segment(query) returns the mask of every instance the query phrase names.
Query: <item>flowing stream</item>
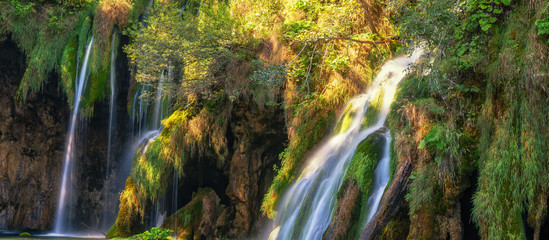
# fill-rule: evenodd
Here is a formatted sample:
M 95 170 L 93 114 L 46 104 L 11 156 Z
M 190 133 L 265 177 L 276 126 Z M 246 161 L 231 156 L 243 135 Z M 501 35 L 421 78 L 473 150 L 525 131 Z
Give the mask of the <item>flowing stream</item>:
M 387 61 L 383 66 L 366 93 L 358 95 L 349 102 L 345 109 L 353 111 L 354 114 L 349 116 L 350 120 L 343 117 L 339 121 L 348 121 L 348 124 L 343 124 L 346 128 L 333 135 L 311 155 L 301 175 L 294 184 L 289 187 L 283 198 L 279 202 L 275 227 L 268 239 L 321 239 L 324 233 L 329 225 L 335 211 L 337 195 L 342 185 L 348 167 L 358 145 L 370 135 L 380 131 L 384 132 L 385 141 L 384 152 L 375 170 L 372 193 L 367 203 L 369 211 L 368 221 L 377 210 L 379 203 L 389 179 L 389 157 L 390 135 L 384 126 L 398 83 L 405 77 L 407 68 L 421 55 L 417 50 L 412 56 L 403 56 Z M 368 121 L 366 111 L 374 111 L 375 117 L 374 121 Z
M 73 110 L 71 117 L 70 122 L 65 149 L 63 172 L 56 215 L 54 234 L 60 234 L 65 232 L 65 222 L 67 219 L 65 210 L 70 208 L 66 206 L 67 195 L 72 195 L 72 183 L 69 183 L 72 173 L 73 164 L 75 159 L 76 143 L 76 128 L 78 116 L 78 112 L 82 94 L 86 86 L 87 78 L 87 70 L 88 62 L 93 44 L 93 38 L 92 36 L 90 42 L 88 45 L 79 76 L 76 80 L 75 85 L 75 90 Z

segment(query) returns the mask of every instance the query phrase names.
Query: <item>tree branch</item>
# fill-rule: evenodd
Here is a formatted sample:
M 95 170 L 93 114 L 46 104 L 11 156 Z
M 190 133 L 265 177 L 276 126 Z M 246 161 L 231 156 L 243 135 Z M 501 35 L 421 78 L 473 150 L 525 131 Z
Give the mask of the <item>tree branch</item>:
M 397 36 L 394 36 L 383 40 L 377 41 L 362 40 L 350 38 L 351 37 L 334 37 L 318 38 L 317 41 L 326 41 L 341 40 L 345 40 L 363 44 L 369 44 L 373 45 L 387 43 L 391 41 L 395 41 L 400 42 L 400 41 Z

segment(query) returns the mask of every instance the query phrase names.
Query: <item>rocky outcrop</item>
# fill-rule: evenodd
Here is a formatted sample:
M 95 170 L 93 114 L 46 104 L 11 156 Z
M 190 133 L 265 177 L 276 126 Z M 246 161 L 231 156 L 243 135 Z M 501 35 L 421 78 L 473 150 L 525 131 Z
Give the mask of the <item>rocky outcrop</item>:
M 221 216 L 223 212 L 220 204 L 220 200 L 216 193 L 210 188 L 204 188 L 197 191 L 193 196 L 192 200 L 179 210 L 173 215 L 165 219 L 165 220 L 161 227 L 173 230 L 178 239 L 214 239 L 217 234 L 218 223 L 217 219 Z M 223 224 L 223 222 L 219 222 L 219 224 Z
M 26 102 L 19 107 L 14 99 L 25 70 L 26 57 L 9 38 L 0 43 L 0 113 L 0 229 L 32 231 L 48 231 L 53 228 L 57 204 L 66 136 L 67 122 L 70 112 L 67 101 L 58 85 L 59 78 L 55 72 L 50 74 L 47 82 L 39 92 L 29 93 Z M 71 207 L 68 211 L 72 229 L 89 231 L 89 228 L 99 229 L 103 220 L 104 198 L 104 184 L 106 164 L 108 114 L 109 108 L 108 100 L 96 104 L 94 115 L 89 119 L 82 119 L 79 129 L 77 159 L 72 177 L 74 190 L 71 200 Z M 113 145 L 113 158 L 112 165 L 116 167 L 118 161 L 124 153 L 125 143 L 128 138 L 128 117 L 126 113 L 127 71 L 117 71 L 118 89 L 117 121 L 120 126 L 114 134 Z M 127 60 L 120 56 L 116 66 L 121 69 L 127 69 Z M 115 203 L 110 206 L 119 205 Z
M 227 236 L 238 237 L 246 236 L 262 216 L 260 210 L 262 199 L 273 177 L 273 164 L 278 159 L 278 155 L 283 149 L 283 143 L 285 139 L 284 117 L 281 111 L 276 108 L 270 108 L 258 109 L 248 102 L 238 102 L 233 108 L 230 127 L 230 131 L 234 137 L 233 148 L 234 152 L 228 165 L 227 173 L 229 181 L 227 188 L 225 192 L 230 199 L 235 208 L 235 217 Z
M 29 94 L 26 104 L 17 107 L 14 98 L 25 69 L 25 56 L 20 52 L 15 44 L 9 40 L 0 43 L 0 96 L 0 229 L 35 231 L 42 231 L 51 228 L 53 224 L 53 219 L 56 209 L 61 162 L 63 152 L 65 125 L 69 113 L 64 100 L 60 97 L 56 81 L 49 81 L 43 88 L 42 92 Z M 50 79 L 56 77 L 52 75 Z
M 165 227 L 176 230 L 184 238 L 193 237 L 210 239 L 219 236 L 238 238 L 250 237 L 251 232 L 260 233 L 259 229 L 267 219 L 261 215 L 260 208 L 262 199 L 274 176 L 273 166 L 278 160 L 278 155 L 283 149 L 286 136 L 283 111 L 279 106 L 261 108 L 244 97 L 234 100 L 226 99 L 218 104 L 224 106 L 222 115 L 218 112 L 212 122 L 211 113 L 203 109 L 193 116 L 194 107 L 177 111 L 165 122 L 166 126 L 160 137 L 156 139 L 134 167 L 133 172 L 157 171 L 150 174 L 162 175 L 162 179 L 157 182 L 162 190 L 150 194 L 162 194 L 154 197 L 144 195 L 147 181 L 143 175 L 135 174 L 134 179 L 137 194 L 132 194 L 131 188 L 127 188 L 121 195 L 123 199 L 116 223 L 109 231 L 108 237 L 126 237 L 139 233 L 140 225 L 147 224 L 151 227 L 151 220 L 156 221 L 151 211 L 154 204 L 162 203 L 167 206 L 164 210 L 170 217 L 165 222 Z M 175 146 L 183 148 L 181 160 L 183 174 L 181 179 L 174 177 L 174 166 L 167 156 L 155 153 L 158 143 L 167 144 L 168 148 Z M 197 200 L 197 196 L 203 196 L 205 189 L 217 197 Z M 155 165 L 155 169 L 139 169 L 146 164 Z M 225 149 L 220 155 L 215 149 Z M 189 217 L 197 221 L 190 225 Z M 219 126 L 211 127 L 219 122 L 223 121 Z M 214 145 L 221 142 L 222 147 Z

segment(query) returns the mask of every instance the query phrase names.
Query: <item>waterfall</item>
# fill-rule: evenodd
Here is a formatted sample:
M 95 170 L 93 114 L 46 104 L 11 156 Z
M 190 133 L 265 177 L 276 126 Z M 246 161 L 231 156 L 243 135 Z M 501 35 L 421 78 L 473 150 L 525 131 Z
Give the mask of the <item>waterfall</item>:
M 67 195 L 71 195 L 72 187 L 69 183 L 72 174 L 72 165 L 74 162 L 76 146 L 75 142 L 76 140 L 76 136 L 75 132 L 77 123 L 79 107 L 83 91 L 86 85 L 87 77 L 87 70 L 88 62 L 93 44 L 93 37 L 92 37 L 86 51 L 80 74 L 75 84 L 75 90 L 73 111 L 70 120 L 70 122 L 65 149 L 64 163 L 63 167 L 62 182 L 60 188 L 60 192 L 58 201 L 58 205 L 56 213 L 55 228 L 54 232 L 58 234 L 65 232 L 64 223 L 67 218 L 64 211 L 70 207 L 66 207 Z
M 112 203 L 117 201 L 111 197 L 111 191 L 119 188 L 117 183 L 111 179 L 111 162 L 112 156 L 111 152 L 112 144 L 112 137 L 114 126 L 114 122 L 116 110 L 116 97 L 115 78 L 116 74 L 115 63 L 116 58 L 115 53 L 115 47 L 116 31 L 113 31 L 111 42 L 111 51 L 110 74 L 110 107 L 109 118 L 108 131 L 107 154 L 107 159 L 106 172 L 104 181 L 103 192 L 103 197 L 104 201 L 103 208 L 103 213 L 101 225 L 101 229 L 107 231 L 109 226 L 114 223 L 114 217 L 110 213 L 115 207 Z M 117 174 L 113 176 L 116 178 Z
M 175 168 L 174 169 L 173 173 L 172 188 L 172 199 L 171 212 L 173 213 L 177 212 L 178 208 L 177 207 L 178 199 L 179 177 Z M 177 228 L 174 231 L 174 239 L 177 239 L 178 233 Z M 179 218 L 175 218 L 175 221 L 177 227 L 178 219 Z
M 390 176 L 390 171 L 389 167 L 390 163 L 390 144 L 391 138 L 389 132 L 384 134 L 385 140 L 385 144 L 382 157 L 377 166 L 374 172 L 374 181 L 373 179 L 371 194 L 367 201 L 366 205 L 368 210 L 368 214 L 367 216 L 366 223 L 370 221 L 370 220 L 376 212 L 385 189 L 388 183 Z M 364 223 L 364 228 L 366 225 Z
M 164 115 L 164 99 L 162 91 L 164 80 L 170 81 L 171 77 L 171 69 L 168 69 L 167 80 L 165 73 L 167 71 L 162 71 L 158 83 L 154 97 L 152 102 L 145 97 L 151 95 L 149 92 L 150 88 L 149 86 L 138 84 L 135 89 L 135 94 L 132 100 L 132 117 L 131 115 L 133 133 L 137 140 L 134 143 L 132 148 L 137 150 L 137 146 L 145 144 L 141 151 L 144 153 L 147 144 L 152 142 L 159 134 L 162 127 L 161 122 Z M 166 216 L 167 212 L 166 198 L 164 197 L 158 200 L 154 205 L 149 214 L 148 227 L 149 228 L 161 225 Z M 128 166 L 127 176 L 130 174 L 131 164 L 137 151 L 133 151 L 130 155 L 129 153 L 124 165 Z M 178 181 L 178 178 L 174 178 L 174 181 Z
M 108 132 L 107 155 L 107 159 L 106 178 L 108 178 L 110 171 L 111 150 L 113 123 L 113 117 L 115 113 L 116 106 L 115 97 L 115 41 L 116 33 L 117 32 L 113 31 L 111 42 L 111 52 L 110 75 L 110 106 L 109 119 Z
M 152 122 L 153 128 L 154 129 L 159 129 L 160 127 L 160 123 L 162 119 L 162 112 L 161 110 L 163 106 L 162 101 L 162 86 L 164 79 L 164 71 L 162 71 L 160 79 L 158 82 L 158 86 L 156 94 L 154 110 L 153 123 Z
M 388 61 L 383 66 L 366 93 L 358 95 L 349 102 L 344 109 L 352 109 L 355 114 L 351 116 L 351 122 L 342 131 L 329 137 L 325 144 L 321 145 L 309 158 L 301 175 L 294 184 L 290 186 L 279 203 L 277 217 L 275 221 L 275 227 L 268 239 L 321 239 L 333 216 L 337 199 L 337 195 L 342 185 L 348 167 L 358 145 L 370 135 L 375 132 L 385 129 L 384 125 L 399 82 L 406 76 L 406 70 L 421 54 L 417 50 L 411 57 L 403 56 Z M 371 200 L 367 201 L 373 214 L 376 210 L 389 178 L 389 150 L 390 138 L 388 133 L 385 133 L 386 141 L 383 157 L 376 167 Z M 368 121 L 366 113 L 369 109 L 376 114 L 373 124 L 367 125 Z

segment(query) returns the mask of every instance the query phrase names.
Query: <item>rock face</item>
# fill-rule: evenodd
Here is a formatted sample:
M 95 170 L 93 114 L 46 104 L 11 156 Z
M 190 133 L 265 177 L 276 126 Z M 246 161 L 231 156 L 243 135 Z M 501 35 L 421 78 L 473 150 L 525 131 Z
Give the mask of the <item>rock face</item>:
M 0 43 L 0 66 L 0 229 L 35 231 L 43 231 L 52 227 L 56 208 L 62 155 L 63 155 L 65 124 L 68 117 L 68 109 L 65 104 L 65 100 L 60 97 L 56 81 L 49 81 L 43 88 L 42 93 L 34 93 L 30 94 L 25 105 L 21 107 L 16 106 L 14 98 L 25 69 L 25 56 L 20 52 L 15 44 L 9 40 Z
M 273 165 L 278 159 L 278 154 L 283 150 L 286 134 L 282 109 L 273 107 L 265 108 L 258 108 L 252 101 L 238 100 L 233 103 L 230 114 L 230 119 L 227 125 L 226 133 L 228 156 L 222 167 L 216 166 L 216 159 L 194 157 L 185 162 L 185 177 L 179 181 L 179 210 L 164 221 L 164 225 L 172 229 L 177 229 L 177 234 L 184 239 L 192 237 L 196 239 L 214 239 L 219 236 L 224 236 L 240 239 L 247 237 L 258 237 L 250 234 L 258 231 L 266 219 L 261 215 L 260 208 L 262 199 L 274 176 Z M 166 198 L 173 194 L 168 187 Z
M 211 188 L 202 188 L 195 194 L 192 199 L 187 205 L 180 209 L 173 215 L 165 219 L 164 223 L 162 225 L 163 228 L 167 228 L 173 230 L 178 239 L 202 239 L 205 237 L 208 239 L 215 239 L 217 231 L 217 222 L 216 220 L 221 213 L 220 199 Z
M 103 101 L 95 103 L 93 116 L 83 121 L 79 128 L 79 137 L 77 149 L 77 161 L 75 165 L 73 183 L 75 187 L 75 194 L 72 211 L 70 215 L 71 228 L 75 230 L 92 231 L 100 229 L 106 231 L 107 225 L 114 223 L 114 219 L 118 210 L 119 198 L 119 193 L 122 189 L 129 172 L 119 178 L 115 175 L 120 172 L 118 168 L 122 167 L 126 152 L 127 144 L 131 144 L 131 126 L 126 107 L 127 101 L 129 72 L 123 69 L 128 69 L 126 56 L 121 54 L 117 57 L 116 66 L 116 101 L 111 144 L 110 175 L 110 182 L 105 184 L 107 164 L 107 159 L 110 101 L 107 95 Z M 105 207 L 110 211 L 104 214 Z M 105 198 L 104 194 L 109 194 L 109 198 Z M 117 51 L 122 52 L 121 46 Z M 107 224 L 103 224 L 105 220 Z
M 412 163 L 409 159 L 401 164 L 392 182 L 385 192 L 381 200 L 377 211 L 367 225 L 360 237 L 360 239 L 376 239 L 390 220 L 397 212 L 403 201 L 410 175 L 413 168 Z
M 359 196 L 360 194 L 359 189 L 355 181 L 350 179 L 345 183 L 345 187 L 341 194 L 341 198 L 339 199 L 337 208 L 331 223 L 330 224 L 323 237 L 325 239 L 347 239 L 348 235 L 352 222 L 357 220 L 357 215 L 359 215 L 356 210 L 360 210 L 360 201 Z
M 15 96 L 26 67 L 26 58 L 9 38 L 0 43 L 0 115 L 0 229 L 32 231 L 48 231 L 53 228 L 57 205 L 66 137 L 67 122 L 70 114 L 66 99 L 57 85 L 59 77 L 54 73 L 50 74 L 48 81 L 41 91 L 29 94 L 27 101 L 23 106 L 16 106 Z M 93 118 L 80 120 L 78 141 L 77 160 L 71 181 L 75 188 L 70 200 L 73 207 L 68 210 L 69 215 L 70 229 L 89 231 L 88 227 L 100 230 L 103 219 L 104 196 L 104 182 L 106 171 L 106 162 L 109 109 L 108 99 L 96 104 Z M 117 71 L 118 87 L 117 122 L 119 127 L 114 133 L 111 165 L 116 166 L 124 153 L 125 145 L 129 136 L 129 118 L 126 112 L 127 79 L 128 71 Z M 127 60 L 119 57 L 116 68 L 127 69 Z M 111 168 L 112 173 L 117 168 Z M 110 204 L 117 207 L 117 203 Z
M 233 148 L 233 153 L 226 172 L 229 180 L 228 186 L 225 192 L 230 199 L 235 208 L 235 216 L 227 236 L 240 238 L 248 235 L 258 221 L 262 218 L 260 208 L 263 197 L 269 185 L 273 178 L 273 164 L 278 159 L 278 155 L 283 149 L 283 143 L 286 139 L 283 114 L 280 110 L 273 108 L 258 109 L 245 102 L 236 103 L 233 109 L 230 130 L 234 137 Z

